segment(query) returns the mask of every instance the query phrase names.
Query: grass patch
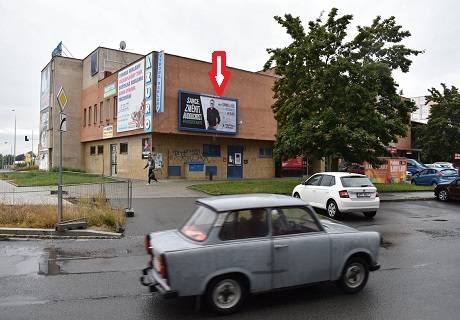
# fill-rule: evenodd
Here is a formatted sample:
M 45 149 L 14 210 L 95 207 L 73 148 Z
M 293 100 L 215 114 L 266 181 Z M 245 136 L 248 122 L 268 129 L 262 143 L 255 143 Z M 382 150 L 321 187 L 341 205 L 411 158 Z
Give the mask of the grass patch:
M 5 180 L 11 180 L 15 184 L 22 187 L 39 186 L 54 186 L 58 184 L 59 172 L 37 171 L 19 172 L 12 172 L 0 173 L 0 179 Z M 70 184 L 97 183 L 114 181 L 114 179 L 97 175 L 78 172 L 63 172 L 63 184 Z
M 65 206 L 64 211 L 64 220 L 80 219 L 85 218 L 89 228 L 96 230 L 110 231 L 115 232 L 120 232 L 125 223 L 125 215 L 123 210 L 111 208 L 105 199 L 101 197 L 95 197 L 97 198 L 74 201 L 74 204 Z M 0 204 L 0 227 L 38 228 L 54 228 L 57 221 L 57 205 L 10 205 Z
M 189 188 L 209 194 L 214 195 L 239 194 L 250 193 L 270 193 L 291 195 L 293 188 L 301 182 L 304 178 L 279 178 L 277 179 L 243 180 L 218 182 L 212 183 L 191 185 Z M 375 184 L 379 193 L 392 192 L 404 192 L 427 191 L 432 191 L 434 187 L 428 186 L 419 186 L 408 184 Z

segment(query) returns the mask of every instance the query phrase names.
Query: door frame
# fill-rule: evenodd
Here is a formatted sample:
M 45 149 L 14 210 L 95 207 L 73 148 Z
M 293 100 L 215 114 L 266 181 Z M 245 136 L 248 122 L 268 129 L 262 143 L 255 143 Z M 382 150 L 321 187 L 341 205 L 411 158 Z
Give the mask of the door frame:
M 243 145 L 227 145 L 227 179 L 243 179 L 244 175 L 244 159 L 243 161 L 244 155 L 244 149 Z M 241 166 L 234 166 L 236 165 L 230 166 L 229 155 L 230 157 L 230 151 L 229 153 L 230 148 L 240 148 L 241 152 Z M 241 167 L 241 176 L 236 177 L 234 176 L 229 176 L 229 167 Z M 233 152 L 232 155 L 232 157 L 233 155 L 239 152 Z M 234 159 L 233 162 L 234 164 Z
M 117 171 L 118 173 L 117 167 L 118 163 L 117 158 L 118 151 L 117 153 L 117 145 L 116 143 L 114 144 L 110 144 L 110 176 L 117 176 Z M 115 155 L 115 162 L 113 162 L 114 157 Z M 115 154 L 114 152 L 115 149 Z

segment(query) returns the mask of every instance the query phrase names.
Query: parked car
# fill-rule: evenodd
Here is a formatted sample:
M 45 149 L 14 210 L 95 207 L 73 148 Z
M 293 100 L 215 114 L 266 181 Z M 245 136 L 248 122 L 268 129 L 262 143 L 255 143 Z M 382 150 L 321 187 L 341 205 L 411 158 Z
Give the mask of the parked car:
M 446 183 L 438 184 L 434 190 L 434 193 L 437 199 L 442 201 L 455 200 L 460 200 L 460 178 L 457 178 L 457 179 L 451 182 Z
M 356 211 L 363 212 L 366 217 L 373 218 L 379 208 L 380 202 L 376 187 L 372 183 L 367 176 L 359 174 L 339 172 L 326 172 L 313 175 L 308 179 L 295 187 L 292 192 L 292 196 L 303 200 L 308 204 L 314 207 L 327 210 L 327 213 L 330 218 L 339 219 L 342 213 Z
M 427 168 L 426 166 L 413 159 L 407 159 L 407 171 L 411 173 L 409 174 L 412 175 L 423 170 Z
M 415 174 L 411 178 L 411 183 L 418 185 L 430 185 L 435 186 L 442 183 L 447 183 L 452 181 L 458 177 L 458 172 L 454 169 L 427 168 Z
M 446 162 L 434 162 L 433 164 L 435 168 L 447 168 L 454 169 L 454 167 L 452 163 Z
M 145 239 L 145 247 L 149 257 L 148 267 L 143 270 L 141 280 L 142 284 L 166 297 L 196 296 L 203 297 L 205 302 L 216 312 L 226 314 L 238 311 L 248 294 L 264 292 L 326 281 L 334 281 L 347 293 L 357 293 L 366 285 L 370 271 L 380 269 L 377 260 L 381 238 L 379 233 L 370 231 L 359 231 L 347 226 L 328 220 L 319 220 L 314 211 L 304 201 L 287 196 L 263 194 L 220 196 L 201 199 L 196 202 L 198 206 L 183 227 L 177 230 L 150 233 Z

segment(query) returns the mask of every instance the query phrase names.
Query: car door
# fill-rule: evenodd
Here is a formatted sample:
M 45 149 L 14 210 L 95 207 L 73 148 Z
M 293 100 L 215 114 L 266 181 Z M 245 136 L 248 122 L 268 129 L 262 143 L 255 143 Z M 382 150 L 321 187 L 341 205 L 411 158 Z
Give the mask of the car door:
M 315 201 L 315 197 L 316 191 L 321 182 L 322 176 L 321 174 L 315 174 L 306 181 L 305 181 L 300 190 L 300 195 L 302 200 L 313 206 L 313 202 Z
M 287 207 L 272 209 L 270 217 L 271 219 L 273 250 L 272 273 L 273 288 L 281 288 L 311 283 L 330 280 L 330 241 L 329 236 L 323 229 L 308 207 Z
M 414 178 L 416 183 L 416 184 L 423 185 L 429 184 L 428 183 L 428 176 L 429 172 L 433 169 L 426 169 L 422 171 Z
M 460 200 L 460 179 L 457 179 L 450 184 L 448 188 L 449 198 L 451 198 L 453 200 Z
M 320 182 L 320 184 L 317 188 L 315 192 L 315 196 L 313 200 L 312 201 L 312 206 L 314 206 L 320 208 L 326 209 L 326 205 L 328 198 L 329 200 L 329 195 L 333 185 L 335 185 L 335 180 L 334 176 L 324 174 Z

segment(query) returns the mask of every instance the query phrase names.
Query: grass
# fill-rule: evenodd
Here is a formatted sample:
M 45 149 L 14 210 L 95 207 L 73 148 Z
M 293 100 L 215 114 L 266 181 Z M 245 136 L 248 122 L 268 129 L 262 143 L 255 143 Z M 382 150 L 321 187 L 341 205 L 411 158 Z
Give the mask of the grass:
M 204 184 L 198 184 L 190 186 L 189 188 L 209 194 L 215 195 L 254 193 L 267 193 L 284 194 L 291 195 L 293 188 L 303 180 L 302 178 L 279 178 L 277 179 L 243 180 L 228 181 Z M 379 193 L 392 192 L 403 192 L 426 191 L 432 191 L 434 187 L 428 186 L 419 186 L 408 184 L 375 184 Z
M 87 219 L 88 227 L 92 229 L 116 232 L 120 232 L 125 223 L 125 215 L 123 210 L 111 208 L 104 197 L 98 197 L 91 199 L 78 200 L 72 205 L 65 206 L 64 211 L 64 220 L 82 219 L 83 218 Z M 57 221 L 57 205 L 8 205 L 0 203 L 0 227 L 33 228 L 54 228 Z
M 37 186 L 53 186 L 58 184 L 58 180 L 59 172 L 37 171 L 17 172 L 9 172 L 0 174 L 0 179 L 5 180 L 11 180 L 15 184 L 22 187 Z M 94 183 L 107 182 L 114 181 L 113 179 L 105 177 L 98 175 L 89 174 L 78 172 L 63 172 L 63 180 L 64 184 L 71 184 Z

